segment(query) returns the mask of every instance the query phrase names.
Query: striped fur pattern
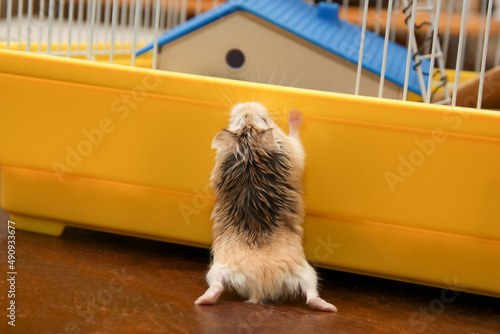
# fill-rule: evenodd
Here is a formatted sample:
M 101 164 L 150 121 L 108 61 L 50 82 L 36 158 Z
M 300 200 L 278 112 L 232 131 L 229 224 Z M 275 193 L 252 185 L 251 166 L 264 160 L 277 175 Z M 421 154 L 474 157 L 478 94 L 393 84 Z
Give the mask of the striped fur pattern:
M 239 146 L 239 154 L 226 152 L 222 158 L 220 177 L 214 187 L 218 204 L 214 213 L 214 217 L 220 217 L 217 222 L 222 230 L 229 230 L 242 236 L 249 246 L 261 246 L 270 241 L 270 236 L 279 228 L 283 226 L 283 218 L 288 213 L 296 214 L 299 198 L 298 190 L 290 183 L 291 163 L 286 151 L 275 146 L 263 146 L 259 139 L 264 131 L 260 130 L 254 126 L 248 125 L 232 135 Z

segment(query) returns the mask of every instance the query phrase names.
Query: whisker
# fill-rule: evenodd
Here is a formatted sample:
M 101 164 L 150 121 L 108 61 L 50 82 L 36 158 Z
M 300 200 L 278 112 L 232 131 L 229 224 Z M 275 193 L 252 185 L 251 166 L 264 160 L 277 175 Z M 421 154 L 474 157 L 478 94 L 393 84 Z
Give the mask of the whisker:
M 291 87 L 295 87 L 295 86 L 304 76 L 307 72 L 307 70 L 304 70 L 302 74 L 292 82 L 289 86 Z
M 273 72 L 272 70 L 271 76 L 268 82 L 269 84 L 273 84 L 274 76 L 275 76 L 275 72 L 276 68 L 274 66 L 273 68 Z
M 278 85 L 281 86 L 283 86 L 284 81 L 286 76 L 286 72 L 285 74 L 284 72 L 281 80 Z

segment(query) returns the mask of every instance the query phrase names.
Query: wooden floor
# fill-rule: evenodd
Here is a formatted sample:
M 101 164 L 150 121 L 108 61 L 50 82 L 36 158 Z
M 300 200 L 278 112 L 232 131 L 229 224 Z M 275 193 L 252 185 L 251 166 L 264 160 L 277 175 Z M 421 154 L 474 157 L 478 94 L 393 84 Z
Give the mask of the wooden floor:
M 245 303 L 234 293 L 224 293 L 216 306 L 197 306 L 192 302 L 206 290 L 204 277 L 209 261 L 209 251 L 160 242 L 78 229 L 67 228 L 62 237 L 58 238 L 16 231 L 16 327 L 7 326 L 6 309 L 8 287 L 6 283 L 6 260 L 7 218 L 4 212 L 1 216 L 0 230 L 2 273 L 0 288 L 1 316 L 0 333 L 44 334 L 131 333 L 449 333 L 500 333 L 500 299 L 462 293 L 455 295 L 450 291 L 327 270 L 318 270 L 322 280 L 322 297 L 336 305 L 340 311 L 336 314 L 318 312 L 307 308 L 302 298 L 277 305 L 254 305 Z

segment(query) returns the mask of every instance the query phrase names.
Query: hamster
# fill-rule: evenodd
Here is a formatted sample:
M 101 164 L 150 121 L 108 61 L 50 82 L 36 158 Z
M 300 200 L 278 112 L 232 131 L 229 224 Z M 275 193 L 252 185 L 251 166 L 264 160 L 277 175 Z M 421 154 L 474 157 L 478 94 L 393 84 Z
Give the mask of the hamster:
M 260 303 L 276 301 L 299 294 L 305 295 L 307 305 L 316 310 L 336 312 L 336 307 L 320 298 L 318 293 L 316 272 L 308 263 L 305 257 L 302 244 L 303 232 L 304 203 L 302 199 L 303 187 L 302 183 L 305 154 L 299 138 L 299 127 L 303 120 L 300 111 L 291 110 L 289 117 L 289 132 L 288 136 L 273 122 L 264 106 L 257 102 L 238 103 L 232 108 L 228 127 L 218 133 L 213 140 L 211 147 L 217 149 L 216 162 L 211 177 L 211 185 L 216 198 L 211 217 L 213 240 L 212 251 L 213 261 L 207 274 L 208 290 L 194 302 L 203 305 L 215 304 L 224 289 L 233 288 L 250 303 Z

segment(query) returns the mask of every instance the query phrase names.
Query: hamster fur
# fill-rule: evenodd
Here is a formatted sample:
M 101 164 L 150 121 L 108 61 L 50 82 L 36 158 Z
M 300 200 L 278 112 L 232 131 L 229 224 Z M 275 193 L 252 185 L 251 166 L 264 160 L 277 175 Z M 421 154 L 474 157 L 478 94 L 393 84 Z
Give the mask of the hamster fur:
M 233 288 L 250 303 L 260 303 L 279 300 L 299 294 L 305 294 L 309 306 L 318 310 L 335 312 L 337 308 L 319 297 L 316 272 L 306 261 L 302 245 L 304 208 L 302 197 L 303 189 L 302 183 L 305 155 L 299 137 L 298 129 L 303 120 L 300 112 L 292 110 L 289 117 L 289 135 L 285 134 L 272 120 L 264 106 L 256 101 L 236 104 L 232 109 L 228 127 L 217 134 L 213 140 L 212 147 L 217 149 L 216 161 L 211 178 L 211 185 L 217 198 L 211 215 L 213 240 L 212 252 L 213 262 L 207 275 L 208 289 L 195 303 L 200 304 L 214 304 L 225 288 Z

